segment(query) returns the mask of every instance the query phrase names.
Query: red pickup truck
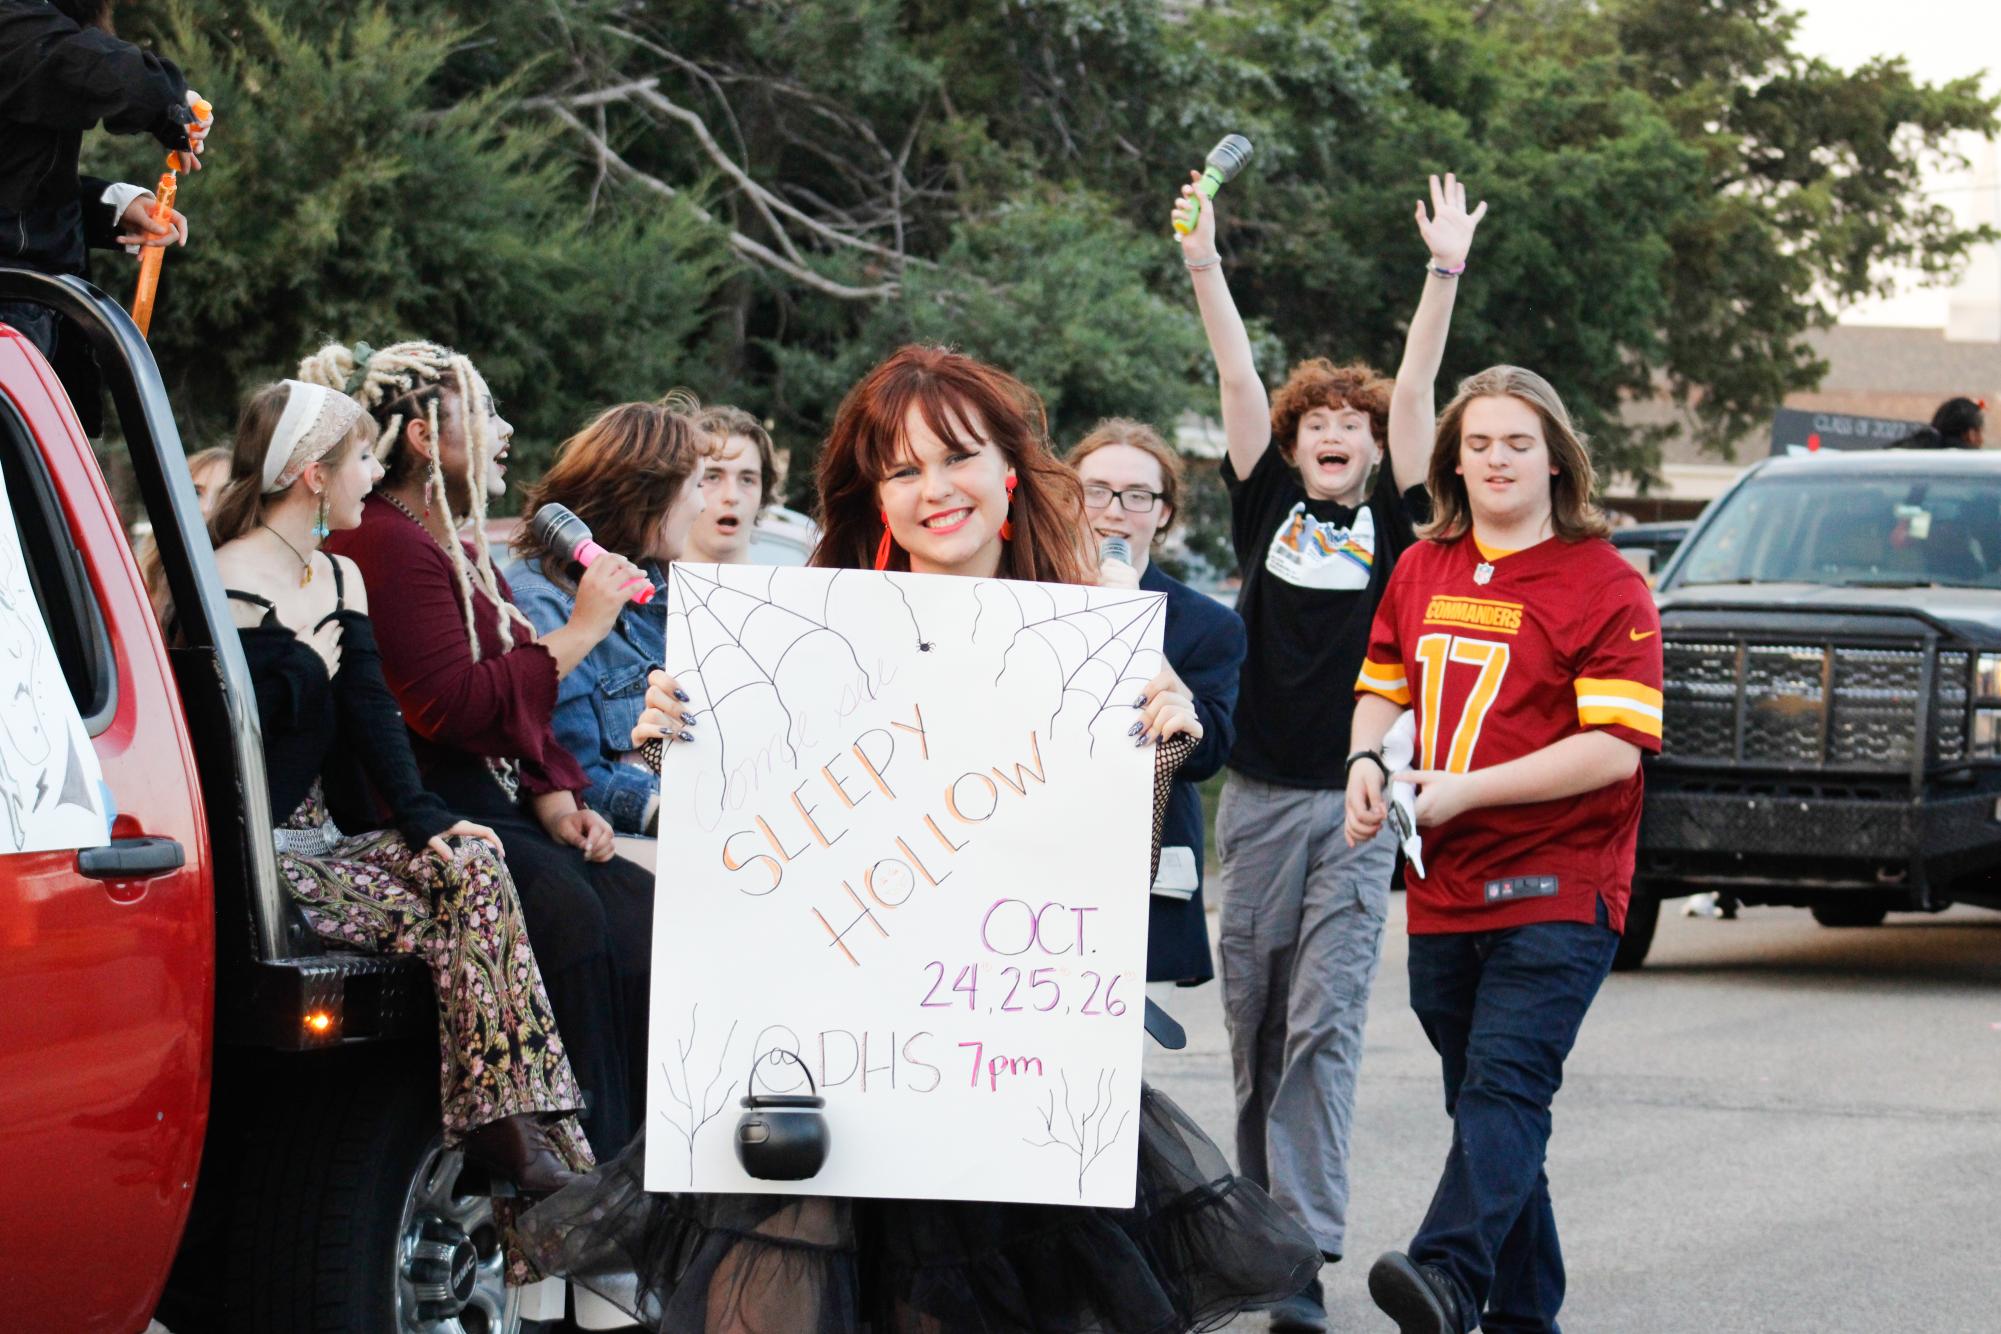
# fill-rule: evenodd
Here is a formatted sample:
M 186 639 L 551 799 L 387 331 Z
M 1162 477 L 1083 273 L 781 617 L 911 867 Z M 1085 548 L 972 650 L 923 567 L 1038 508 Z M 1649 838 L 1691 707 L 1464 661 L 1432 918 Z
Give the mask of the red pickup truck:
M 138 1334 L 154 1317 L 176 1332 L 511 1334 L 522 1326 L 522 1294 L 504 1287 L 490 1202 L 438 1137 L 434 1001 L 421 963 L 325 951 L 279 887 L 254 694 L 208 544 L 166 392 L 148 348 L 122 310 L 85 282 L 0 269 L 0 302 L 30 300 L 58 308 L 91 341 L 116 410 L 119 441 L 99 461 L 56 377 L 31 343 L 0 325 L 0 473 L 34 604 L 10 612 L 40 620 L 102 772 L 113 818 L 104 847 L 21 853 L 0 838 L 0 1329 L 35 1334 Z M 178 620 L 171 646 L 154 619 L 128 537 L 144 524 L 159 548 Z M 0 614 L 0 691 L 24 690 L 17 664 Z M 137 500 L 121 513 L 105 471 L 130 478 Z

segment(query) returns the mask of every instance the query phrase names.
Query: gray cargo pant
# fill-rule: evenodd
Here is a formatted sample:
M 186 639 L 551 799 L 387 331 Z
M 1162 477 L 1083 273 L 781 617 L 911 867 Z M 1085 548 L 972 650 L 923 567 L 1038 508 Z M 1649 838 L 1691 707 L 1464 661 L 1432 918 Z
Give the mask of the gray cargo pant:
M 1368 998 L 1378 967 L 1396 847 L 1387 828 L 1368 844 L 1349 850 L 1343 835 L 1344 792 L 1280 787 L 1231 772 L 1224 787 L 1216 821 L 1216 840 L 1222 871 L 1219 968 L 1232 1053 L 1237 1110 L 1238 1171 L 1265 1187 L 1330 1256 L 1343 1254 L 1349 1184 L 1348 1149 Z

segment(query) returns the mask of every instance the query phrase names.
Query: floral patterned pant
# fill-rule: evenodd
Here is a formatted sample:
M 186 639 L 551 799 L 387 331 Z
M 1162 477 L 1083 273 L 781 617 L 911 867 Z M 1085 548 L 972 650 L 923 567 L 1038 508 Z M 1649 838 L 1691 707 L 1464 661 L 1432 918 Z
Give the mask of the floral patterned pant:
M 498 854 L 482 841 L 459 839 L 448 863 L 427 849 L 414 849 L 395 831 L 377 831 L 340 838 L 322 857 L 279 852 L 280 871 L 315 931 L 328 941 L 364 952 L 416 955 L 428 963 L 436 990 L 440 1025 L 440 1099 L 447 1146 L 481 1125 L 522 1112 L 562 1118 L 556 1138 L 567 1153 L 572 1141 L 583 1165 L 593 1161 L 572 1116 L 582 1105 L 581 1092 L 568 1063 L 522 917 L 513 882 Z M 289 829 L 315 829 L 328 818 L 317 786 L 284 826 Z
M 519 1113 L 539 1114 L 548 1125 L 551 1143 L 574 1171 L 587 1172 L 595 1161 L 575 1114 L 584 1102 L 561 1042 L 511 878 L 498 854 L 483 841 L 457 839 L 451 861 L 443 861 L 427 848 L 415 850 L 394 830 L 342 837 L 322 856 L 278 852 L 280 871 L 315 931 L 328 941 L 364 952 L 415 955 L 428 964 L 436 991 L 439 1020 L 440 1098 L 445 1141 L 450 1148 L 479 1126 Z M 287 829 L 318 829 L 328 818 L 318 785 L 285 823 Z M 508 1281 L 520 1284 L 536 1277 L 509 1239 Z M 510 1226 L 514 1201 L 495 1202 L 502 1228 Z

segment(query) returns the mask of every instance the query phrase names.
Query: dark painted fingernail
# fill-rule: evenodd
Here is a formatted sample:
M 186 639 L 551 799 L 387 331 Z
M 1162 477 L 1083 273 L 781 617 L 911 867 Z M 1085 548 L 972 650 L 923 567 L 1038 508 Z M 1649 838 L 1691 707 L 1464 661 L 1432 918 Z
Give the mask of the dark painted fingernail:
M 1132 707 L 1137 708 L 1141 708 L 1145 707 L 1148 701 L 1144 694 L 1133 703 Z
M 690 727 L 696 725 L 697 721 L 697 715 L 690 713 L 683 716 L 682 720 L 683 726 Z
M 1133 723 L 1127 734 L 1130 736 L 1138 736 L 1144 731 L 1145 725 L 1143 721 Z
M 679 734 L 678 739 L 682 742 L 691 742 L 695 739 L 692 733 L 684 731 Z
M 1150 744 L 1153 739 L 1149 736 L 1140 736 L 1135 743 L 1136 748 L 1142 748 Z
M 679 702 L 686 703 L 690 702 L 690 696 L 682 690 L 677 688 L 673 691 L 673 695 Z

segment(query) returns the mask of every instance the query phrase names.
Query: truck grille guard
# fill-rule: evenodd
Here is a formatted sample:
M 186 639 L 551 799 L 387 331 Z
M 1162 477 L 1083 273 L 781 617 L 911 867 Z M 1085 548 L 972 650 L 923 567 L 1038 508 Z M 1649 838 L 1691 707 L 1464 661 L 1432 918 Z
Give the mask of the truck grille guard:
M 1875 612 L 1844 609 L 1837 615 L 1758 612 L 1680 607 L 1664 612 L 1664 737 L 1660 764 L 1667 770 L 1780 772 L 1803 778 L 1867 775 L 1921 787 L 1928 766 L 1962 766 L 1969 760 L 1974 650 L 1949 637 L 1943 627 L 1902 607 Z

